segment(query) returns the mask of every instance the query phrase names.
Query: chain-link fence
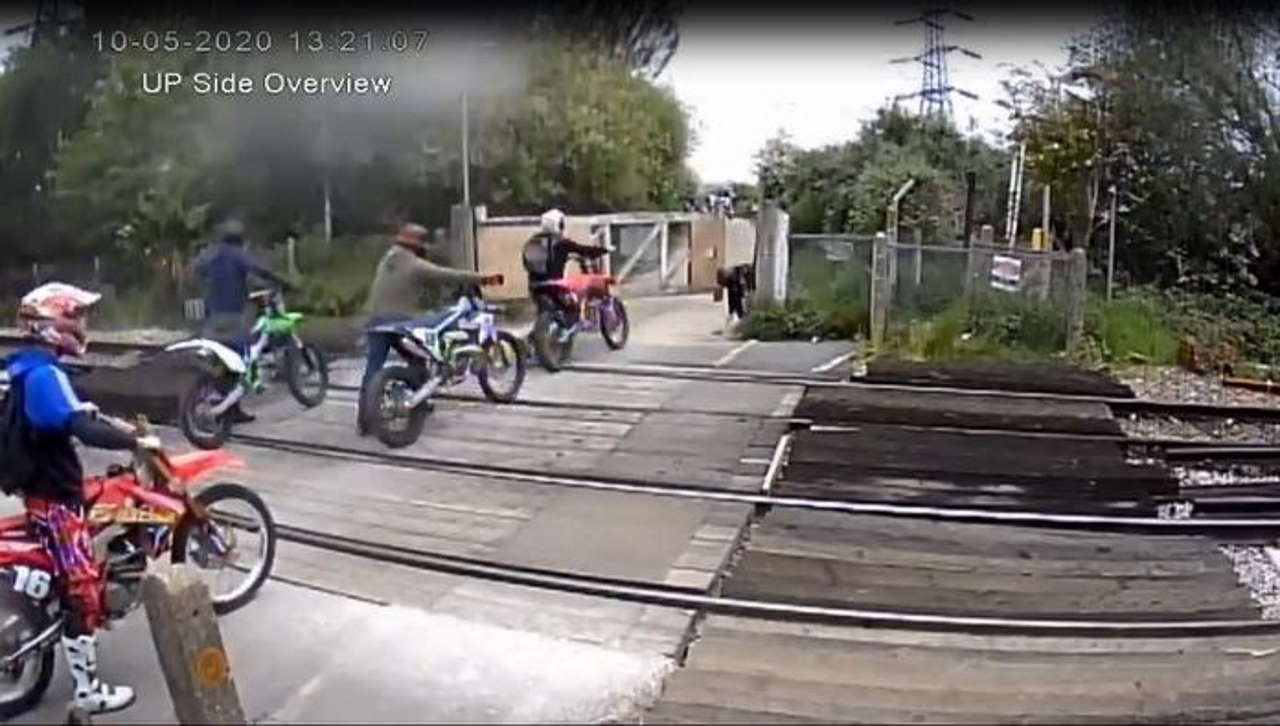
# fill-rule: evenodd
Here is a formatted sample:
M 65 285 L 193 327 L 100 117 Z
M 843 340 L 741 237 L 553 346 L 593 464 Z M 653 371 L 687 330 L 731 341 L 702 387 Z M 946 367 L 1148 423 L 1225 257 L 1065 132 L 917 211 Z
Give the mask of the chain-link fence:
M 845 235 L 795 234 L 788 237 L 788 298 L 802 301 L 828 320 L 840 333 L 865 335 L 869 330 L 870 289 L 872 272 L 872 253 L 874 237 L 865 235 Z
M 883 345 L 886 350 L 917 357 L 938 358 L 987 353 L 1044 355 L 1066 351 L 1073 339 L 1072 324 L 1083 312 L 1083 272 L 1068 253 L 977 246 L 971 247 L 893 244 L 885 241 L 884 252 L 875 259 L 879 315 L 883 315 Z

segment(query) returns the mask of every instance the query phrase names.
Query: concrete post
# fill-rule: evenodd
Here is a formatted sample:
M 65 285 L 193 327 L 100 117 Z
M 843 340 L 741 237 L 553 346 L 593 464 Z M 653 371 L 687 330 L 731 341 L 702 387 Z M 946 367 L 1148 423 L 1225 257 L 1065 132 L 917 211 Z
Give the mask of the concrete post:
M 772 302 L 783 302 L 786 298 L 786 284 L 787 280 L 789 215 L 778 207 L 776 202 L 768 201 L 761 207 L 756 230 L 755 264 L 757 285 L 753 302 L 757 304 Z
M 462 269 L 474 271 L 478 270 L 477 263 L 477 254 L 475 245 L 474 212 L 469 208 L 459 203 L 451 206 L 449 248 L 450 262 L 452 266 Z
M 1083 339 L 1083 326 L 1085 306 L 1087 265 L 1085 251 L 1078 247 L 1071 251 L 1068 265 L 1067 306 L 1067 352 L 1075 352 Z
M 869 316 L 871 345 L 873 350 L 879 350 L 883 344 L 887 318 L 887 309 L 889 301 L 890 245 L 888 237 L 883 233 L 878 233 L 873 241 L 872 260 L 872 274 L 870 294 Z
M 224 648 L 217 618 L 207 586 L 185 565 L 172 566 L 157 562 L 154 571 L 147 575 L 143 585 L 143 600 L 158 658 L 165 677 L 178 721 L 182 724 L 243 724 L 247 722 Z

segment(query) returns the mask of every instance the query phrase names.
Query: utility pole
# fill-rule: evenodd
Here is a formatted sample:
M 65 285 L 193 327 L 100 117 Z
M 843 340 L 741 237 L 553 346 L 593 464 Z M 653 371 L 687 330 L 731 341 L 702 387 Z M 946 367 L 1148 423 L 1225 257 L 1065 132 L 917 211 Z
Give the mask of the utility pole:
M 950 85 L 946 58 L 951 52 L 958 51 L 972 58 L 981 59 L 982 55 L 961 46 L 944 44 L 944 17 L 948 15 L 971 22 L 975 19 L 970 15 L 946 8 L 936 8 L 923 11 L 919 17 L 895 21 L 894 25 L 905 25 L 919 23 L 925 25 L 925 44 L 923 52 L 916 56 L 893 59 L 889 63 L 919 62 L 922 67 L 921 88 L 916 92 L 896 95 L 895 101 L 915 97 L 919 98 L 919 116 L 948 121 L 954 114 L 950 93 L 954 92 L 974 100 L 978 99 L 978 95 Z
M 1118 196 L 1116 184 L 1112 184 L 1110 188 L 1111 199 L 1109 225 L 1108 265 L 1106 295 L 1108 300 L 1112 299 L 1113 289 L 1115 248 L 1116 234 L 1117 198 Z
M 462 161 L 463 205 L 469 214 L 471 209 L 469 175 L 470 156 L 469 149 L 469 129 L 468 92 L 467 83 L 464 83 L 462 94 Z

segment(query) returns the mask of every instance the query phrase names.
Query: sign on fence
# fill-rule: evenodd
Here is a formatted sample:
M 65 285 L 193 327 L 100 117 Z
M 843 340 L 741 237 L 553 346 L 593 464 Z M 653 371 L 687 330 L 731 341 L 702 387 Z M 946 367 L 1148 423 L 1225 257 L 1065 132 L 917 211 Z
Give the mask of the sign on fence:
M 1021 268 L 1022 262 L 1018 258 L 1000 255 L 994 255 L 991 274 L 991 287 L 1015 293 L 1019 288 L 1021 279 Z
M 833 240 L 824 240 L 823 245 L 827 260 L 841 262 L 846 262 L 852 259 L 854 250 L 852 242 Z

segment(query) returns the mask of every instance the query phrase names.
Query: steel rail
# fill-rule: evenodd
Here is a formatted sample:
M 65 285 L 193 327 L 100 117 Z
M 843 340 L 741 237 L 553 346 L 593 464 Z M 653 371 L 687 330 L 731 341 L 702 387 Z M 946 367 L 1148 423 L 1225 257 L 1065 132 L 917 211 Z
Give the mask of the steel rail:
M 619 581 L 554 571 L 533 572 L 498 562 L 465 562 L 428 552 L 371 543 L 281 524 L 278 531 L 283 540 L 390 564 L 518 585 L 664 607 L 699 610 L 708 613 L 797 622 L 815 622 L 836 625 L 995 634 L 1073 635 L 1113 637 L 1179 637 L 1217 635 L 1245 635 L 1280 632 L 1280 620 L 1134 620 L 1011 618 L 992 615 L 959 615 L 837 607 L 713 595 L 701 590 L 687 590 L 645 583 Z

